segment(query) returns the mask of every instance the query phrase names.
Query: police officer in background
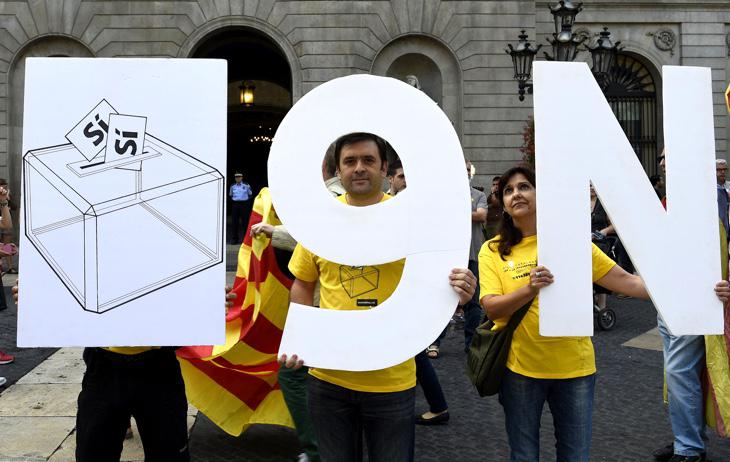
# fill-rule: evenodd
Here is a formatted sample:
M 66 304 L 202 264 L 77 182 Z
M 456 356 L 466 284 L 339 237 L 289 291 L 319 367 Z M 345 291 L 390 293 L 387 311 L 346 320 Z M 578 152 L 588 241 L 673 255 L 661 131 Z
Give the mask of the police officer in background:
M 249 184 L 243 181 L 243 176 L 241 172 L 236 172 L 234 177 L 236 182 L 230 186 L 229 195 L 232 201 L 232 244 L 240 244 L 246 232 L 249 216 L 251 212 L 251 205 L 253 193 Z M 242 232 L 239 239 L 239 221 L 242 225 Z

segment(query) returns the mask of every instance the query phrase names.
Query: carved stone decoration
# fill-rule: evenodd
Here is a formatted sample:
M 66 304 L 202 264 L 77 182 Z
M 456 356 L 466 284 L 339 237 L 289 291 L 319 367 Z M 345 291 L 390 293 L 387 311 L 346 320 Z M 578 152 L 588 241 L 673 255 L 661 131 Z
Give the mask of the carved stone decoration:
M 672 56 L 674 55 L 674 49 L 676 45 L 676 34 L 672 30 L 668 29 L 659 29 L 658 31 L 651 33 L 646 34 L 652 36 L 655 46 L 660 50 L 665 51 L 669 51 Z
M 577 37 L 589 41 L 593 35 L 589 29 L 585 27 L 578 27 L 574 32 Z

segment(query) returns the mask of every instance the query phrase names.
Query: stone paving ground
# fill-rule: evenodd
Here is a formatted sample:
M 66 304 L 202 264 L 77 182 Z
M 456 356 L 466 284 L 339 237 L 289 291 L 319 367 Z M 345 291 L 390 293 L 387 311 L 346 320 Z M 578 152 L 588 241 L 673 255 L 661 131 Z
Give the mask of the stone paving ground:
M 617 311 L 618 323 L 612 332 L 595 332 L 594 341 L 599 369 L 593 422 L 592 461 L 650 461 L 652 449 L 672 441 L 666 410 L 661 399 L 662 379 L 661 352 L 656 350 L 659 340 L 651 331 L 656 325 L 654 308 L 647 302 L 611 297 L 608 304 Z M 15 347 L 15 327 L 17 311 L 9 296 L 9 287 L 12 283 L 7 275 L 4 279 L 10 308 L 0 313 L 0 347 L 17 356 L 14 364 L 0 367 L 0 374 L 17 383 L 12 389 L 0 388 L 0 462 L 39 460 L 72 460 L 74 407 L 82 369 L 78 350 L 60 350 L 38 368 L 33 368 L 57 350 L 53 349 L 19 349 Z M 502 411 L 495 397 L 480 399 L 465 377 L 462 331 L 451 329 L 442 345 L 442 357 L 434 362 L 450 406 L 451 420 L 448 425 L 437 427 L 416 427 L 416 462 L 444 461 L 454 458 L 465 461 L 508 460 L 508 451 Z M 224 433 L 202 415 L 191 409 L 191 453 L 194 461 L 272 461 L 294 461 L 300 451 L 293 430 L 272 426 L 256 426 L 238 438 Z M 57 439 L 37 437 L 24 449 L 28 457 L 5 457 L 9 442 L 28 435 L 15 435 L 9 421 L 20 422 L 42 413 L 49 414 L 38 435 L 58 433 Z M 554 460 L 555 456 L 550 413 L 546 408 L 543 420 L 541 455 L 543 460 Z M 715 462 L 730 461 L 730 441 L 718 439 L 710 430 L 708 445 L 710 459 Z M 142 460 L 139 441 L 137 437 L 127 445 L 124 460 Z M 417 393 L 417 411 L 426 410 L 426 404 L 419 389 Z M 643 348 L 628 347 L 623 344 L 639 345 Z M 41 456 L 45 449 L 48 457 Z
M 593 421 L 592 461 L 650 461 L 652 450 L 671 442 L 672 436 L 666 409 L 662 401 L 662 352 L 655 350 L 660 347 L 658 335 L 644 334 L 656 327 L 656 312 L 649 302 L 609 297 L 609 306 L 616 310 L 618 321 L 614 330 L 607 332 L 596 331 L 594 338 L 598 372 Z M 441 357 L 434 362 L 449 404 L 451 417 L 448 425 L 437 427 L 417 427 L 415 460 L 419 462 L 441 462 L 453 459 L 463 461 L 507 461 L 509 456 L 502 409 L 496 397 L 479 398 L 464 374 L 463 331 L 451 330 L 443 343 Z M 190 447 L 195 461 L 262 461 L 281 462 L 295 460 L 298 449 L 294 433 L 287 429 L 260 426 L 237 438 L 226 435 L 200 415 L 192 431 Z M 553 428 L 547 407 L 543 417 L 541 439 L 541 459 L 555 460 Z M 711 461 L 730 462 L 730 440 L 722 440 L 708 430 L 708 450 Z M 427 406 L 419 389 L 417 395 L 417 411 L 425 410 Z M 631 340 L 651 349 L 621 346 Z
M 39 363 L 56 351 L 56 348 L 43 348 L 21 349 L 17 348 L 16 339 L 17 311 L 12 300 L 10 289 L 17 279 L 16 275 L 7 274 L 2 277 L 8 309 L 0 312 L 0 349 L 16 357 L 16 361 L 8 365 L 0 365 L 0 376 L 8 378 L 8 386 L 15 382 L 31 370 Z

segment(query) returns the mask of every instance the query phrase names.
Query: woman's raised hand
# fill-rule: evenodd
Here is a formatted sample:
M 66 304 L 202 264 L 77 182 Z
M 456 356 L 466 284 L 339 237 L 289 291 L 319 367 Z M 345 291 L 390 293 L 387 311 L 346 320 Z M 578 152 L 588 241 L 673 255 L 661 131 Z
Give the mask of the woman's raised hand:
M 554 282 L 554 278 L 552 274 L 549 269 L 544 266 L 538 265 L 530 271 L 530 281 L 529 286 L 532 291 L 536 296 L 540 289 L 546 287 Z

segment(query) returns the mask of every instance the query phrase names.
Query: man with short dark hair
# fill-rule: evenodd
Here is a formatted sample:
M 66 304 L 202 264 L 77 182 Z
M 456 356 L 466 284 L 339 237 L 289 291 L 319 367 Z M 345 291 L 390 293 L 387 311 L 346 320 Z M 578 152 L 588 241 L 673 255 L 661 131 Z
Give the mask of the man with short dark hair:
M 322 175 L 325 182 L 325 185 L 329 192 L 336 197 L 345 193 L 345 191 L 336 173 L 337 171 L 334 154 L 335 145 L 333 143 L 326 151 L 322 166 Z
M 485 227 L 485 239 L 488 240 L 496 236 L 499 223 L 501 219 L 503 209 L 501 204 L 496 195 L 500 176 L 493 177 L 490 193 L 487 197 L 487 215 Z
M 406 188 L 406 181 L 401 161 L 397 159 L 388 167 L 388 171 L 387 178 L 390 184 L 390 187 L 388 191 L 388 195 L 394 196 Z
M 400 364 L 376 371 L 350 371 L 310 368 L 307 387 L 309 408 L 319 447 L 321 460 L 325 462 L 353 461 L 359 459 L 360 432 L 364 430 L 370 459 L 377 461 L 413 461 L 414 439 L 415 364 L 412 358 Z M 364 292 L 349 292 L 341 277 L 361 271 L 365 268 L 337 264 L 317 256 L 298 244 L 288 267 L 296 278 L 290 292 L 291 302 L 312 306 L 316 282 L 320 282 L 320 307 L 326 309 L 353 310 L 376 306 L 388 298 L 397 287 L 403 270 L 404 259 L 375 266 L 371 269 L 379 273 L 378 283 Z M 352 206 L 368 206 L 387 200 L 391 197 L 381 191 L 382 182 L 387 172 L 386 147 L 384 141 L 375 135 L 367 133 L 353 133 L 342 137 L 336 141 L 335 157 L 338 175 L 346 191 L 338 200 Z M 477 279 L 467 269 L 454 269 L 449 277 L 452 286 L 462 302 L 471 299 Z M 304 362 L 295 355 L 288 357 L 283 354 L 279 361 L 286 367 L 300 368 Z

